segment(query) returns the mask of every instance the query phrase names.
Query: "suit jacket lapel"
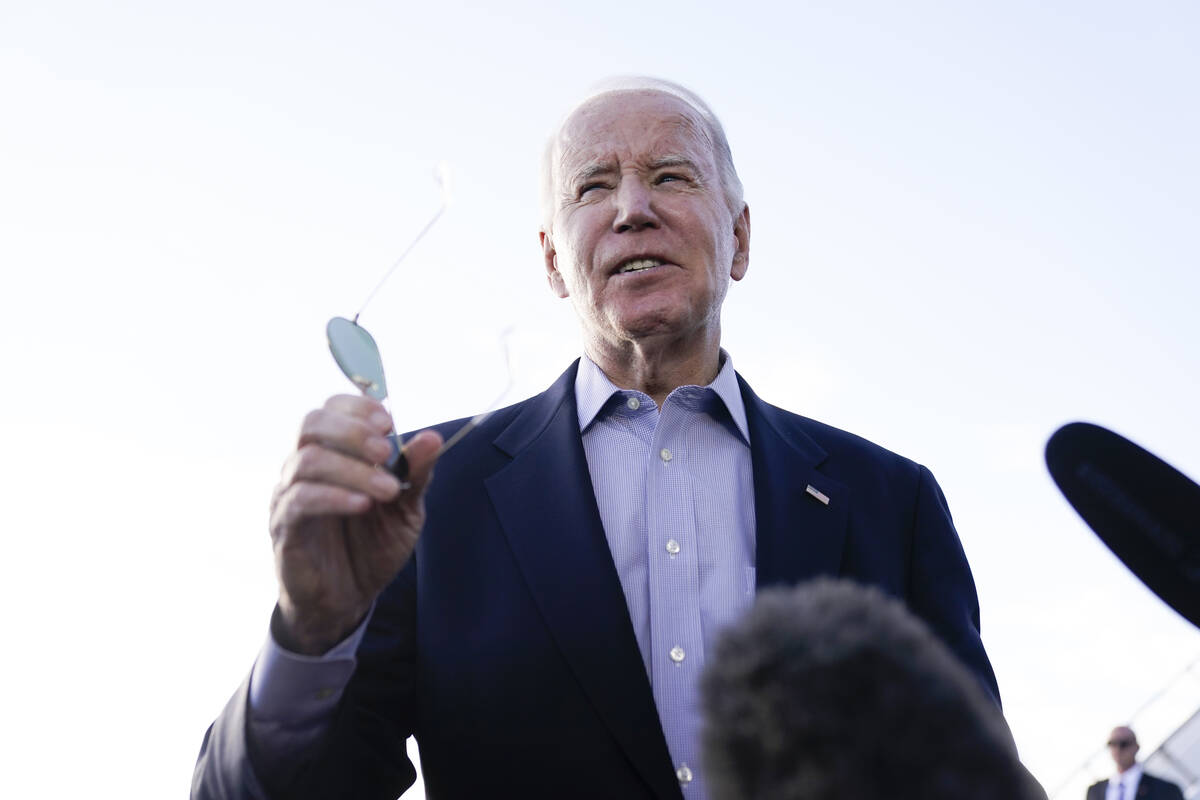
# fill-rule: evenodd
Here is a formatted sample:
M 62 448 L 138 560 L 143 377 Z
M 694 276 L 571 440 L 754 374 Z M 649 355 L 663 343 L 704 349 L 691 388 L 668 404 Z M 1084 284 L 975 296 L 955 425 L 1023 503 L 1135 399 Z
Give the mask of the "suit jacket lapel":
M 800 426 L 798 417 L 763 402 L 739 376 L 750 435 L 755 497 L 757 585 L 759 589 L 778 584 L 790 584 L 821 575 L 837 576 L 840 570 L 849 512 L 849 491 L 847 487 L 818 471 L 817 467 L 826 459 L 826 453 Z
M 546 623 L 586 694 L 639 773 L 659 797 L 681 797 L 670 767 L 670 757 L 624 597 L 599 516 L 579 432 L 574 390 L 577 361 L 549 390 L 531 401 L 494 443 L 514 460 L 485 482 L 511 548 Z

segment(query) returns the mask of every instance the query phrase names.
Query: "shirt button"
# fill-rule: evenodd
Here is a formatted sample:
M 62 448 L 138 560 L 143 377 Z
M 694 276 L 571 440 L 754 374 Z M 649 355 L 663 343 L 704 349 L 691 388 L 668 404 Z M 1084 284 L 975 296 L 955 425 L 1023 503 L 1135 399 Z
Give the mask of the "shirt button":
M 690 768 L 685 764 L 681 764 L 676 772 L 677 777 L 680 783 L 685 784 L 690 783 L 693 779 L 693 774 Z
M 678 554 L 681 549 L 680 545 L 675 539 L 669 539 L 666 543 L 665 548 L 668 553 L 673 556 Z
M 671 452 L 668 448 L 663 448 L 660 452 L 660 457 L 663 462 L 670 462 L 673 457 Z
M 336 690 L 333 688 L 326 687 L 317 690 L 314 694 L 316 700 L 325 700 L 333 696 Z
M 637 410 L 640 406 L 640 400 L 636 397 L 629 397 L 626 402 L 627 407 L 632 410 Z
M 677 645 L 672 648 L 669 654 L 671 659 L 677 664 L 681 663 L 685 658 L 685 652 L 683 648 Z

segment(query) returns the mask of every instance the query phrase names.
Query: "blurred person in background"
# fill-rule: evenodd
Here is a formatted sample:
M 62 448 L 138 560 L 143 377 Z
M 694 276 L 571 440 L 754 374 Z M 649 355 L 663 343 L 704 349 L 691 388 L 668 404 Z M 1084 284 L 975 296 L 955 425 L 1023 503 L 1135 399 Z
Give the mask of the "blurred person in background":
M 1117 772 L 1110 778 L 1097 782 L 1088 788 L 1085 800 L 1183 800 L 1182 791 L 1178 785 L 1146 773 L 1136 759 L 1140 747 L 1132 729 L 1127 726 L 1118 726 L 1110 733 L 1107 744 Z

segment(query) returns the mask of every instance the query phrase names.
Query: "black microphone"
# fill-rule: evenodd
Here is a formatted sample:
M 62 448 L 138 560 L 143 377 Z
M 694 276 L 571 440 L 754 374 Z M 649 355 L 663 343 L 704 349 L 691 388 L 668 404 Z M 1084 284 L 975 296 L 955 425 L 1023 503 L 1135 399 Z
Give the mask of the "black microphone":
M 1047 442 L 1045 455 L 1050 474 L 1068 501 L 1106 545 L 1144 584 L 1181 615 L 1200 628 L 1200 485 L 1140 446 L 1098 425 L 1076 421 L 1059 428 Z

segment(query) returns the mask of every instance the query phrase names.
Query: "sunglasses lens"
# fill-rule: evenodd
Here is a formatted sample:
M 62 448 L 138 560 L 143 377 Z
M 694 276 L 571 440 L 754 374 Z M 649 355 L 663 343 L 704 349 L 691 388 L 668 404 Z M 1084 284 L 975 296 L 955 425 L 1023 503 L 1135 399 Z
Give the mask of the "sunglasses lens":
M 381 401 L 388 396 L 382 363 L 377 346 L 373 338 L 364 328 L 345 318 L 335 317 L 327 325 L 327 337 L 331 353 L 340 368 L 350 381 L 367 395 Z

